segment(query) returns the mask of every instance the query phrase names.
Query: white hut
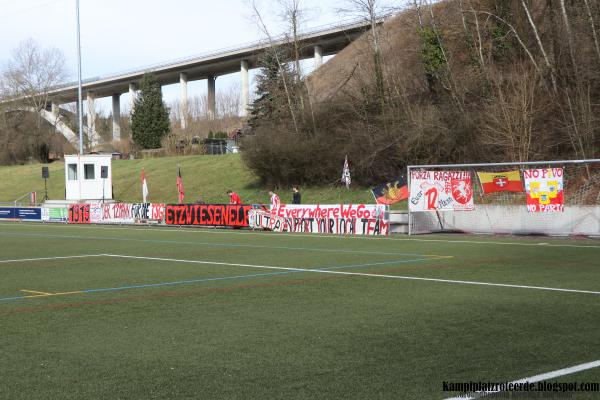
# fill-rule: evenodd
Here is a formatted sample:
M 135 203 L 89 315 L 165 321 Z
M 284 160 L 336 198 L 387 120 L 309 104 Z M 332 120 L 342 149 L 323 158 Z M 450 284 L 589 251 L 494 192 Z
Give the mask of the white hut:
M 65 178 L 66 200 L 81 201 L 112 199 L 112 179 L 111 154 L 94 154 L 92 155 L 65 155 Z

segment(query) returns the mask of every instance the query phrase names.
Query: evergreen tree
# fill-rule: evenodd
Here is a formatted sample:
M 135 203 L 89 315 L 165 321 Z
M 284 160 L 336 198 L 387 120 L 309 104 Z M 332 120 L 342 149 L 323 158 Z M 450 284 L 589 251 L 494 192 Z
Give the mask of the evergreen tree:
M 283 82 L 283 78 L 287 79 L 288 84 L 293 81 L 292 73 L 288 65 L 289 57 L 286 56 L 284 49 L 280 47 L 268 50 L 260 56 L 258 62 L 260 70 L 256 76 L 256 98 L 251 105 L 249 115 L 248 124 L 253 127 L 258 125 L 260 121 L 270 120 L 274 120 L 281 116 L 281 112 L 288 113 L 285 107 L 286 103 L 285 92 Z
M 153 149 L 161 147 L 161 140 L 170 130 L 169 111 L 162 99 L 162 94 L 160 85 L 153 74 L 145 74 L 141 82 L 139 94 L 135 101 L 135 105 L 131 117 L 131 121 L 132 139 L 138 146 L 144 149 Z

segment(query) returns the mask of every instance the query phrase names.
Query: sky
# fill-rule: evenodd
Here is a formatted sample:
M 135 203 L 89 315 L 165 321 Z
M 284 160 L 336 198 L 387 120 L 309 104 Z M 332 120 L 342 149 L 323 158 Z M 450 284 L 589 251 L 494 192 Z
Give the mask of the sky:
M 240 45 L 265 38 L 254 19 L 249 0 L 80 0 L 80 14 L 83 79 L 125 71 L 180 58 Z M 76 12 L 76 0 L 0 0 L 0 65 L 4 65 L 11 57 L 11 51 L 23 41 L 31 38 L 43 48 L 58 48 L 65 56 L 72 81 L 77 79 Z M 300 0 L 301 7 L 304 11 L 303 29 L 308 30 L 315 27 L 336 23 L 354 17 L 338 10 L 344 5 L 344 0 Z M 255 0 L 272 34 L 284 32 L 277 0 Z M 233 74 L 217 78 L 217 92 L 239 84 L 240 74 Z M 188 82 L 188 97 L 206 94 L 206 81 Z M 179 85 L 170 85 L 163 88 L 164 101 L 169 102 L 179 98 Z M 96 100 L 97 111 L 107 114 L 110 109 L 110 99 Z M 128 103 L 124 95 L 121 101 L 122 105 Z

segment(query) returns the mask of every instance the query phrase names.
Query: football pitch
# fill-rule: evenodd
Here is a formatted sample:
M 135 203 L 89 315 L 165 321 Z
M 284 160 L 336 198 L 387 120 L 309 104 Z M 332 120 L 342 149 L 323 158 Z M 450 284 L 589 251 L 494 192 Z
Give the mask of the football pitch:
M 512 382 L 532 377 L 551 382 L 600 383 L 600 240 L 442 235 L 379 238 L 326 236 L 228 230 L 0 223 L 0 399 L 310 399 L 449 399 L 460 393 L 443 389 L 446 382 Z M 527 398 L 591 399 L 600 397 L 600 392 L 574 391 Z

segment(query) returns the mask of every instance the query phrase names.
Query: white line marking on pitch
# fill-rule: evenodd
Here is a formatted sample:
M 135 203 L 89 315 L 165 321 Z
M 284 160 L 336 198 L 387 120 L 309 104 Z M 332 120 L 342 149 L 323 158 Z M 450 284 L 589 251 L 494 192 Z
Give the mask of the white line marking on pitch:
M 421 239 L 412 237 L 400 238 L 402 237 L 379 236 L 375 237 L 369 236 L 342 236 L 331 234 L 276 233 L 256 232 L 252 231 L 236 232 L 227 230 L 223 230 L 202 228 L 176 228 L 156 227 L 152 228 L 148 227 L 114 227 L 103 225 L 57 225 L 33 223 L 22 223 L 18 226 L 43 226 L 43 227 L 75 229 L 87 229 L 94 228 L 110 230 L 136 230 L 148 232 L 176 232 L 199 233 L 214 234 L 237 235 L 268 235 L 274 237 L 282 236 L 291 237 L 316 238 L 344 239 L 368 240 L 434 242 L 493 245 L 534 246 L 539 246 L 540 242 L 532 243 L 503 242 L 493 241 L 460 240 L 440 239 Z M 552 247 L 583 248 L 600 249 L 600 245 L 590 245 L 558 244 L 548 243 L 544 246 Z M 14 223 L 4 222 L 0 222 L 0 225 L 4 225 L 15 226 Z M 568 238 L 563 239 L 568 241 Z
M 529 377 L 510 382 L 508 382 L 514 384 L 525 383 L 534 383 L 559 377 L 572 374 L 594 368 L 600 367 L 600 360 L 594 361 L 574 366 Z M 471 400 L 480 398 L 492 394 L 501 392 L 499 389 L 494 391 L 485 391 L 470 393 L 465 396 L 454 397 L 445 399 L 446 400 Z
M 314 269 L 296 268 L 246 264 L 206 261 L 163 258 L 110 254 L 104 254 L 104 256 L 137 259 L 141 259 L 161 261 L 189 263 L 235 266 L 254 268 L 269 269 L 286 270 L 304 272 L 313 272 L 342 275 L 371 277 L 406 280 L 411 280 L 461 284 L 488 286 L 540 290 L 562 292 L 591 294 L 600 295 L 600 291 L 596 291 L 572 289 L 546 287 L 522 285 L 494 283 L 473 281 L 453 280 L 437 278 L 431 278 L 408 276 L 378 274 L 329 270 L 323 269 Z
M 36 258 L 18 259 L 0 260 L 0 263 L 14 263 L 18 262 L 37 261 L 49 260 L 66 259 L 83 258 L 104 256 L 104 254 L 92 254 L 88 255 L 78 255 L 66 256 L 46 257 Z
M 27 293 L 30 293 L 40 295 L 49 296 L 53 294 L 48 292 L 37 291 L 21 289 L 20 291 Z

